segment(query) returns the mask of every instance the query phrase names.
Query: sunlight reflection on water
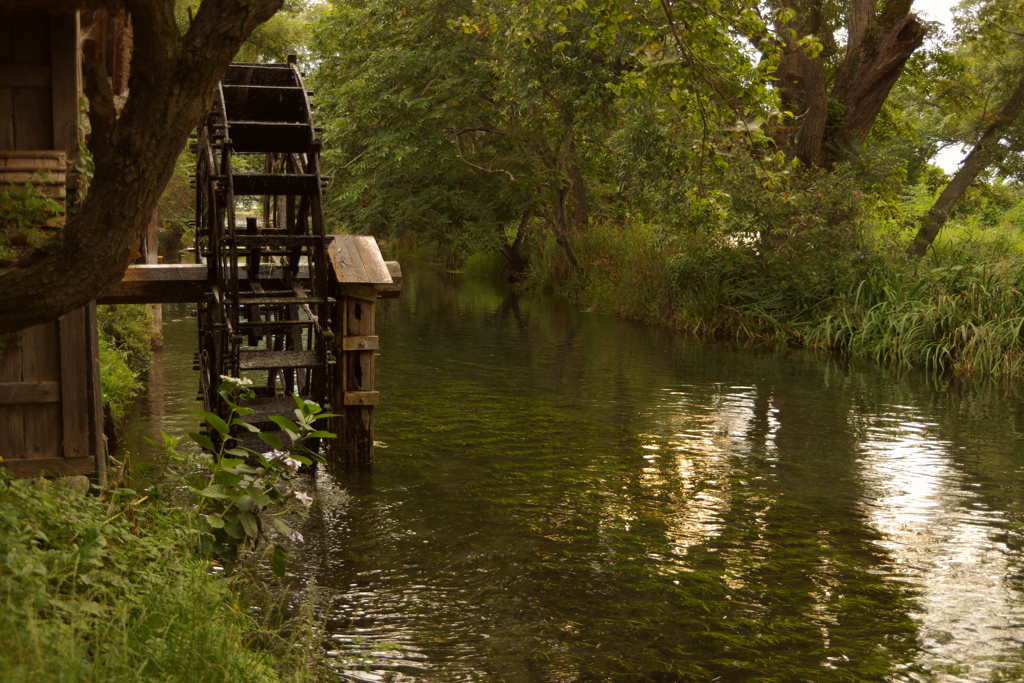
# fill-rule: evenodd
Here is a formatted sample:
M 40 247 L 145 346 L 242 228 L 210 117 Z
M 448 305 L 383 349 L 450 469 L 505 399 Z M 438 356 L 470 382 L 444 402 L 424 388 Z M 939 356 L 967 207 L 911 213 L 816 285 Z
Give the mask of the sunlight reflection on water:
M 893 405 L 888 413 L 863 418 L 866 439 L 859 445 L 865 491 L 863 509 L 872 523 L 885 535 L 884 547 L 896 562 L 889 568 L 894 578 L 906 580 L 919 587 L 924 650 L 919 661 L 941 681 L 987 680 L 1002 660 L 1017 658 L 1024 638 L 1024 613 L 1018 592 L 1005 581 L 1012 569 L 1006 544 L 992 538 L 1005 532 L 1006 515 L 989 509 L 979 494 L 968 487 L 970 477 L 959 470 L 950 452 L 953 445 L 930 434 L 935 426 L 924 421 L 915 409 Z

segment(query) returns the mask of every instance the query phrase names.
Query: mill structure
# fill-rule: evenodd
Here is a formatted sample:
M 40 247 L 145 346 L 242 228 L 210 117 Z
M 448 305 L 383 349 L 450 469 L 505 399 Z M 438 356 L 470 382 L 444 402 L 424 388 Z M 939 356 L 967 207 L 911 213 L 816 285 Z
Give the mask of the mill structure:
M 374 330 L 377 300 L 399 296 L 402 272 L 397 262 L 384 260 L 373 236 L 331 235 L 322 213 L 325 179 L 319 169 L 320 137 L 311 115 L 310 96 L 294 58 L 284 65 L 233 64 L 217 87 L 212 110 L 198 128 L 193 142 L 196 154 L 195 264 L 135 264 L 93 303 L 58 320 L 0 341 L 0 464 L 18 476 L 87 475 L 103 482 L 107 453 L 102 428 L 96 304 L 193 302 L 197 305 L 198 331 L 196 366 L 201 376 L 197 395 L 207 410 L 226 416 L 227 409 L 216 392 L 222 375 L 252 379 L 257 396 L 246 404 L 255 412 L 246 418 L 268 432 L 277 428 L 270 415 L 291 416 L 296 394 L 338 414 L 326 428 L 339 436 L 323 444 L 329 460 L 340 465 L 365 465 L 373 461 L 373 412 L 380 399 L 373 380 L 379 342 Z M 80 64 L 83 47 L 107 55 L 117 85 L 127 83 L 126 45 L 130 45 L 126 17 L 84 12 L 70 0 L 41 11 L 0 12 L 0 192 L 30 180 L 39 192 L 63 202 L 78 191 L 75 172 L 79 145 Z M 267 448 L 251 439 L 245 445 Z

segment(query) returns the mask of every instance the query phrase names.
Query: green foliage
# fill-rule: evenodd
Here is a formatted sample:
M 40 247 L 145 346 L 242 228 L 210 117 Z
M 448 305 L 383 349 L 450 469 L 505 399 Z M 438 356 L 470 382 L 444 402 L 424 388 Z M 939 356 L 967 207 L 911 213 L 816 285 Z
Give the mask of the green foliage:
M 124 353 L 126 361 L 133 372 L 137 374 L 149 369 L 153 355 L 153 345 L 157 341 L 153 336 L 153 316 L 145 304 L 102 305 L 97 310 L 97 317 L 101 337 L 106 339 Z
M 130 489 L 114 489 L 108 499 L 81 495 L 58 482 L 15 480 L 0 485 L 0 651 L 0 678 L 11 683 L 101 681 L 274 682 L 282 679 L 274 669 L 288 669 L 268 653 L 245 647 L 261 627 L 240 604 L 230 582 L 210 574 L 209 564 L 191 552 L 202 536 L 190 514 L 153 499 L 146 501 Z M 304 680 L 301 668 L 294 678 Z
M 756 203 L 757 189 L 745 196 L 738 181 L 719 231 L 679 232 L 648 226 L 598 226 L 578 243 L 586 271 L 585 279 L 547 282 L 591 309 L 670 326 L 701 336 L 729 336 L 742 340 L 776 342 L 833 350 L 889 364 L 977 376 L 1024 379 L 1024 250 L 1017 205 L 990 219 L 982 215 L 954 221 L 951 232 L 921 263 L 908 262 L 892 245 L 902 243 L 904 234 L 885 226 L 890 205 L 871 204 L 859 190 L 856 174 L 834 173 L 789 177 L 785 191 L 772 196 L 772 203 Z M 552 274 L 542 258 L 531 282 L 538 285 Z
M 842 349 L 883 362 L 965 374 L 1019 379 L 1024 378 L 1024 343 L 1020 334 L 1024 326 L 1024 305 L 1019 292 L 1024 283 L 1024 262 L 1019 255 L 1014 259 L 998 261 L 969 243 L 950 248 L 933 248 L 926 260 L 915 266 L 895 262 L 873 273 L 842 297 L 837 310 L 819 322 L 808 336 L 811 344 Z
M 194 218 L 195 193 L 190 184 L 190 176 L 195 173 L 195 156 L 187 146 L 179 156 L 172 175 L 161 196 L 157 209 L 159 228 L 160 253 L 164 254 L 169 262 L 176 260 L 178 251 L 195 238 L 191 233 L 190 221 Z
M 154 444 L 164 452 L 166 458 L 182 468 L 181 482 L 192 493 L 196 514 L 202 517 L 205 531 L 199 546 L 200 553 L 234 565 L 247 552 L 255 550 L 266 533 L 265 524 L 269 523 L 279 535 L 287 539 L 296 535 L 283 518 L 292 510 L 292 499 L 303 501 L 306 497 L 291 490 L 287 483 L 299 466 L 309 466 L 324 459 L 304 445 L 309 439 L 335 438 L 332 433 L 316 429 L 314 422 L 335 415 L 326 413 L 315 403 L 295 396 L 294 420 L 279 416 L 269 417 L 290 440 L 287 450 L 278 433 L 262 431 L 241 419 L 254 411 L 237 405 L 240 398 L 252 399 L 256 394 L 248 387 L 251 381 L 225 378 L 218 392 L 231 410 L 227 421 L 211 412 L 197 411 L 209 427 L 208 433 L 190 433 L 189 437 L 213 456 L 197 459 L 180 453 L 175 449 L 181 439 L 163 435 L 163 444 Z M 238 445 L 240 433 L 255 433 L 272 449 L 264 454 Z M 275 543 L 270 555 L 270 565 L 275 574 L 284 576 L 284 546 Z M 203 477 L 190 472 L 198 466 L 205 470 Z
M 328 194 L 328 207 L 340 229 L 392 237 L 399 231 L 413 231 L 447 251 L 451 264 L 476 251 L 502 252 L 517 225 L 527 243 L 537 228 L 547 227 L 567 254 L 569 241 L 589 228 L 591 217 L 621 214 L 626 201 L 630 210 L 654 211 L 684 196 L 686 206 L 702 203 L 698 179 L 710 168 L 729 165 L 716 147 L 720 139 L 760 140 L 758 125 L 722 132 L 737 121 L 766 117 L 766 103 L 772 99 L 767 78 L 772 69 L 771 45 L 760 62 L 752 61 L 741 36 L 766 28 L 756 11 L 746 6 L 677 5 L 670 26 L 660 5 L 625 1 L 563 4 L 458 0 L 374 1 L 333 4 L 317 25 L 311 49 L 319 64 L 313 80 L 325 126 L 326 165 L 335 180 Z M 676 39 L 672 29 L 686 26 L 686 40 Z M 649 130 L 660 131 L 656 141 L 645 138 Z M 657 147 L 668 140 L 667 154 Z
M 267 21 L 256 27 L 241 47 L 234 61 L 253 63 L 285 63 L 289 54 L 304 55 L 308 28 L 312 15 L 318 10 L 319 4 L 316 0 L 284 0 L 280 9 Z M 183 33 L 188 29 L 190 17 L 194 17 L 200 8 L 201 0 L 175 0 L 175 16 L 179 29 Z
M 127 354 L 104 336 L 100 338 L 100 348 L 101 384 L 104 404 L 114 425 L 122 425 L 135 399 L 142 390 L 144 386 L 129 364 Z
M 40 246 L 49 237 L 53 230 L 62 226 L 64 222 L 64 211 L 56 201 L 40 195 L 29 182 L 19 188 L 13 188 L 0 194 L 0 261 L 9 261 L 17 258 L 20 253 L 27 249 Z
M 99 330 L 101 379 L 104 404 L 113 426 L 118 427 L 122 424 L 136 398 L 143 388 L 140 377 L 151 365 L 153 353 L 153 318 L 147 306 L 140 304 L 126 305 L 110 305 L 97 307 L 97 317 Z

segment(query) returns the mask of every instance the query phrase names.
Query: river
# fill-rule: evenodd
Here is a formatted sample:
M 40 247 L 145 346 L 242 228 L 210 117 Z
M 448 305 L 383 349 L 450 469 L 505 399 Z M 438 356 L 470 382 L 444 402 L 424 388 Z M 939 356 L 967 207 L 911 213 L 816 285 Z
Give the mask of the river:
M 761 682 L 1024 681 L 1024 504 L 1024 404 L 1013 391 L 844 362 L 798 351 L 751 351 L 730 344 L 696 343 L 671 333 L 576 310 L 561 300 L 513 293 L 502 284 L 408 267 L 402 298 L 378 305 L 378 449 L 372 475 L 350 478 L 322 475 L 308 485 L 316 498 L 290 569 L 300 582 L 315 580 L 331 663 L 350 681 L 405 683 L 594 683 L 608 681 L 756 681 Z M 146 451 L 141 436 L 164 430 L 180 434 L 195 428 L 194 321 L 187 306 L 166 306 L 165 339 L 146 398 L 126 438 L 129 450 Z

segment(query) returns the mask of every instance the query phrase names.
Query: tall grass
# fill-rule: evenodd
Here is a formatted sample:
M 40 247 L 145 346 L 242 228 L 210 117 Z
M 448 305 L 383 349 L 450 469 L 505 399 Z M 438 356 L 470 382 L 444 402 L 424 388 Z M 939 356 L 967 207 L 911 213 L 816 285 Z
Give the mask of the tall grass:
M 161 502 L 145 501 L 129 489 L 116 490 L 111 501 L 81 495 L 53 482 L 17 480 L 0 483 L 0 680 L 12 683 L 107 681 L 255 682 L 298 681 L 311 679 L 306 663 L 295 659 L 302 648 L 282 648 L 280 652 L 262 651 L 252 645 L 273 641 L 241 602 L 230 580 L 210 574 L 210 564 L 191 552 L 197 534 L 188 515 Z
M 648 227 L 598 226 L 575 240 L 585 272 L 577 279 L 561 280 L 551 274 L 550 259 L 535 259 L 532 283 L 570 296 L 586 309 L 671 327 L 696 335 L 828 349 L 889 364 L 984 377 L 1024 379 L 1024 257 L 1016 233 L 971 240 L 972 231 L 936 245 L 922 261 L 908 261 L 899 250 L 854 224 L 837 236 L 832 225 L 825 224 L 765 241 L 754 234 L 670 236 Z
M 1024 378 L 1024 296 L 1021 291 L 1024 264 L 1018 256 L 995 260 L 986 250 L 968 243 L 933 249 L 922 262 L 914 264 L 891 262 L 886 269 L 873 273 L 836 301 L 835 310 L 816 322 L 807 335 L 809 344 L 843 350 L 883 362 L 973 375 L 1012 378 Z

